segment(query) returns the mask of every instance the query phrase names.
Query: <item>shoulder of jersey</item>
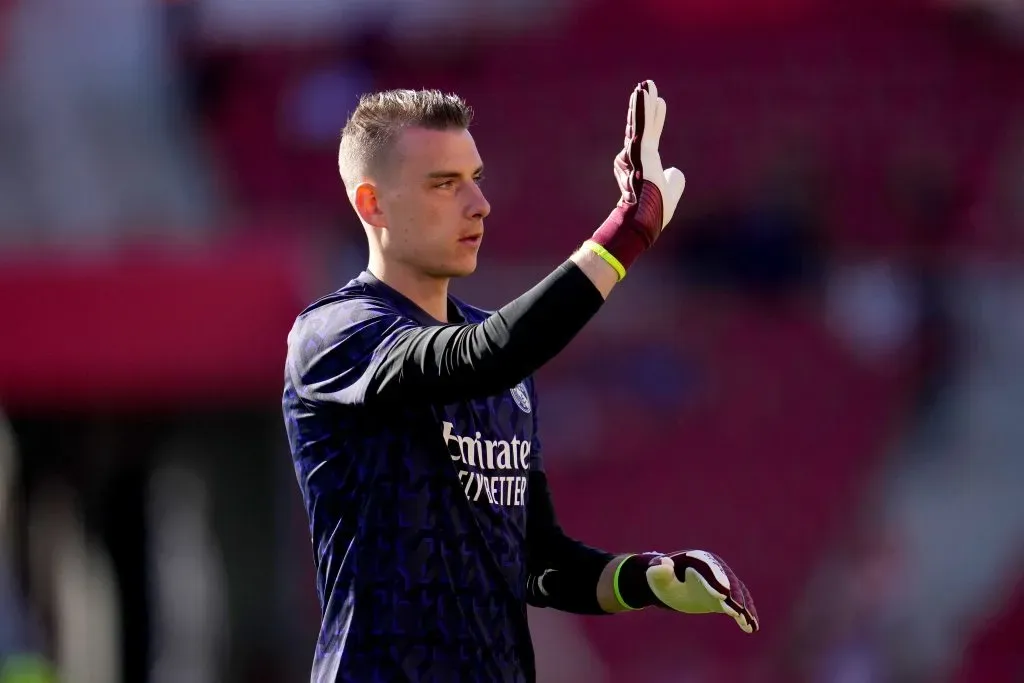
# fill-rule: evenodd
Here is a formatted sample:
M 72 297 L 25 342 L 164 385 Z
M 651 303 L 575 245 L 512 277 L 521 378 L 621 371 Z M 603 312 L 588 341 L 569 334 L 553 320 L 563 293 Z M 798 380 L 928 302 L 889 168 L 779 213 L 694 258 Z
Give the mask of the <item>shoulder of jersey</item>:
M 365 284 L 357 280 L 353 280 L 335 291 L 320 297 L 305 307 L 297 317 L 301 317 L 313 311 L 334 305 L 349 302 L 364 302 L 375 307 L 384 306 L 390 307 L 391 303 Z

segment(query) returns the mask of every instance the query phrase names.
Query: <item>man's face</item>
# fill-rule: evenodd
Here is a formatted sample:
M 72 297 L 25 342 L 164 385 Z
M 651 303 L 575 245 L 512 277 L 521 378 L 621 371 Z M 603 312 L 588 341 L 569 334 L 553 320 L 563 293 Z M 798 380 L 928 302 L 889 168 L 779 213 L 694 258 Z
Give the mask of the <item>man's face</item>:
M 386 258 L 399 261 L 430 277 L 445 278 L 467 276 L 475 270 L 484 229 L 483 220 L 489 213 L 490 207 L 478 184 L 482 173 L 482 163 L 471 134 L 463 129 L 441 131 L 410 127 L 400 134 L 377 186 L 378 201 L 386 222 L 386 229 L 382 231 L 382 248 Z

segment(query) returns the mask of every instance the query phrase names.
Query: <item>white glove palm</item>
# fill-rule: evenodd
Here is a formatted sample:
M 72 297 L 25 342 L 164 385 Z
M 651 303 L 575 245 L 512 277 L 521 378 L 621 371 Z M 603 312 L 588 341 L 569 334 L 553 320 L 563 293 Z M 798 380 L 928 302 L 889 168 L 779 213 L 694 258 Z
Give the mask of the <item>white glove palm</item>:
M 667 105 L 664 99 L 658 96 L 658 90 L 653 80 L 648 80 L 632 93 L 627 118 L 627 131 L 625 151 L 629 152 L 634 167 L 641 175 L 640 180 L 646 180 L 654 184 L 662 195 L 663 213 L 662 228 L 666 227 L 673 216 L 685 188 L 685 176 L 678 168 L 663 169 L 659 148 L 661 137 L 666 119 Z M 639 165 L 635 157 L 635 145 L 631 144 L 630 125 L 639 136 Z M 636 183 L 632 185 L 635 189 L 641 183 Z
M 659 151 L 659 146 L 667 109 L 665 101 L 659 97 L 654 81 L 648 80 L 638 84 L 631 93 L 627 115 L 624 146 L 614 159 L 613 168 L 620 195 L 616 207 L 587 243 L 589 247 L 609 263 L 622 279 L 630 267 L 640 255 L 654 244 L 674 214 L 685 187 L 685 176 L 676 168 L 663 169 Z
M 731 616 L 745 633 L 752 633 L 758 630 L 759 625 L 756 610 L 749 592 L 744 585 L 721 559 L 708 552 L 691 550 L 658 557 L 652 561 L 646 572 L 648 584 L 656 597 L 666 606 L 676 611 L 692 614 L 720 613 Z

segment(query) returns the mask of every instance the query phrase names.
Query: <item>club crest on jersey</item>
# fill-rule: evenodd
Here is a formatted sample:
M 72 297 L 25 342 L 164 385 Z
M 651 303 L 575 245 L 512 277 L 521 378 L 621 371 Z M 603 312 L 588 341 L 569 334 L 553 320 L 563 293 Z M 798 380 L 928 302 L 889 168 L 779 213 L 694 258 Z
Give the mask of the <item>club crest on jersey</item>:
M 521 382 L 509 390 L 516 404 L 524 413 L 531 413 L 531 406 L 528 393 L 524 384 Z

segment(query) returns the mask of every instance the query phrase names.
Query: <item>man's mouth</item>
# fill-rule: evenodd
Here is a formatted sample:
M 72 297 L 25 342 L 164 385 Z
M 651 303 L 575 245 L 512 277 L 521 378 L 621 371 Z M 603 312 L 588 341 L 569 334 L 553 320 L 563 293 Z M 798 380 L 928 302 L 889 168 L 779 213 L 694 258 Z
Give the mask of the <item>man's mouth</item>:
M 475 233 L 475 234 L 466 236 L 459 239 L 460 243 L 466 244 L 470 244 L 474 245 L 479 244 L 482 240 L 483 233 Z

